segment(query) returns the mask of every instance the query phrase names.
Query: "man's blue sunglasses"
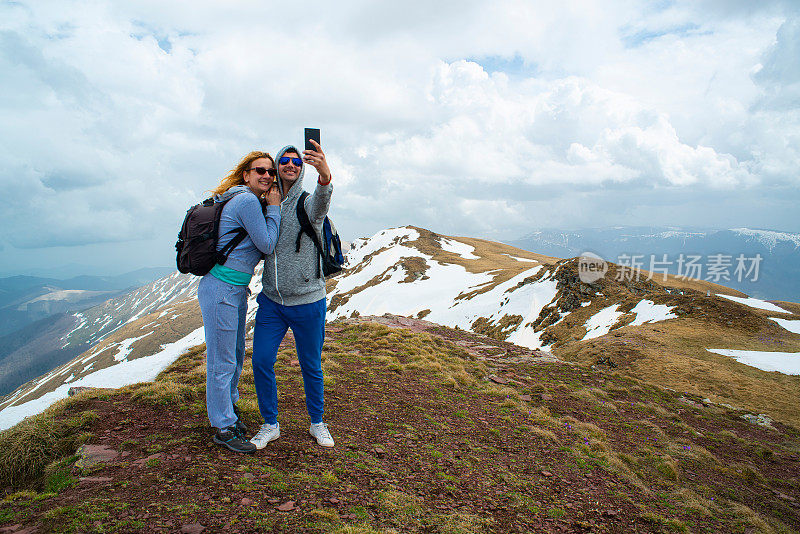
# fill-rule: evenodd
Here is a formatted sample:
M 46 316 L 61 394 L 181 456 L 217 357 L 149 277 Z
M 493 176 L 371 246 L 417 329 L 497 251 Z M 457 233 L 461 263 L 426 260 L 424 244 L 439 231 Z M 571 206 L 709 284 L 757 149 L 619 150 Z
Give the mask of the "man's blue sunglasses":
M 292 158 L 285 156 L 281 157 L 278 159 L 280 165 L 285 165 L 289 163 L 290 161 L 297 167 L 301 167 L 302 165 L 302 160 L 299 158 Z

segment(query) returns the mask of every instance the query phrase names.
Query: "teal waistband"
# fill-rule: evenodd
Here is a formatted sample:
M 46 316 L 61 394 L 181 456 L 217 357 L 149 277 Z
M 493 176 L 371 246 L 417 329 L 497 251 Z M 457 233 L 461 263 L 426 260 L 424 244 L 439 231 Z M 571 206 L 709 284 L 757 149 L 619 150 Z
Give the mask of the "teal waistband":
M 210 274 L 211 274 L 220 280 L 232 285 L 243 286 L 248 286 L 252 278 L 252 272 L 250 274 L 217 264 L 211 269 Z

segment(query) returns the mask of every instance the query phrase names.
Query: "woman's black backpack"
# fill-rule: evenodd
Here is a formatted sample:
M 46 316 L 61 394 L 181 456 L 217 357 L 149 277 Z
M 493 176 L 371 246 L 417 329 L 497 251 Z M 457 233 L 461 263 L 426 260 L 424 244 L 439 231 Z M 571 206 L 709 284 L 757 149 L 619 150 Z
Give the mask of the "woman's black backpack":
M 218 234 L 221 214 L 223 208 L 230 198 L 222 202 L 215 202 L 213 198 L 209 198 L 194 206 L 188 210 L 179 233 L 177 242 L 175 246 L 177 253 L 176 261 L 178 270 L 182 273 L 189 273 L 199 276 L 204 276 L 217 264 L 224 265 L 231 251 L 246 237 L 247 233 L 243 227 L 227 232 L 237 234 L 221 251 L 216 250 L 219 238 Z

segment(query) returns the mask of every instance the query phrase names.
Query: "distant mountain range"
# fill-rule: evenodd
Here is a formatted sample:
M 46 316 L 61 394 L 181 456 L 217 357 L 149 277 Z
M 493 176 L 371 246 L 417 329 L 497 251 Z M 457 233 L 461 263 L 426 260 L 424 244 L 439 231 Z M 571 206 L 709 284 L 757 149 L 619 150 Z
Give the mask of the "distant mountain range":
M 0 279 L 0 337 L 47 317 L 89 308 L 122 293 L 146 284 L 171 272 L 169 268 L 146 268 L 114 276 L 78 276 L 67 279 L 46 278 L 33 276 L 13 276 Z
M 643 269 L 648 270 L 652 259 L 654 265 L 672 274 L 678 274 L 679 260 L 688 261 L 690 256 L 701 257 L 694 264 L 702 266 L 701 278 L 733 288 L 758 298 L 800 301 L 800 234 L 767 230 L 741 228 L 724 230 L 672 227 L 609 227 L 571 230 L 553 229 L 541 229 L 508 243 L 519 248 L 556 257 L 574 257 L 584 252 L 592 252 L 611 262 L 622 263 L 622 259 L 638 257 L 635 261 L 643 263 Z M 755 281 L 755 271 L 748 272 L 757 256 L 761 257 Z M 741 255 L 745 270 L 737 273 L 737 260 Z M 716 262 L 718 266 L 710 272 L 708 266 Z
M 606 276 L 592 283 L 583 283 L 578 274 L 578 261 L 534 253 L 500 243 L 471 238 L 442 236 L 413 226 L 385 230 L 368 239 L 354 240 L 345 272 L 327 281 L 329 319 L 388 313 L 415 317 L 453 328 L 471 331 L 533 349 L 543 349 L 558 358 L 586 365 L 604 365 L 676 389 L 759 411 L 800 424 L 796 406 L 800 398 L 800 376 L 793 372 L 793 355 L 800 350 L 800 305 L 752 299 L 734 289 L 703 280 L 685 280 L 669 275 L 667 281 L 624 278 L 618 266 L 611 264 Z M 153 378 L 184 351 L 205 341 L 196 296 L 198 278 L 174 273 L 134 292 L 72 316 L 75 321 L 58 338 L 65 348 L 86 345 L 88 349 L 67 362 L 16 389 L 0 401 L 0 430 L 66 396 L 72 386 L 116 387 Z M 261 289 L 261 265 L 251 280 L 248 321 L 252 322 L 256 309 L 255 298 Z
M 86 323 L 86 318 L 92 316 L 92 311 L 81 312 L 93 307 L 97 313 L 105 309 L 104 301 L 129 293 L 132 289 L 147 284 L 169 272 L 167 268 L 153 268 L 134 271 L 116 276 L 80 276 L 65 280 L 27 276 L 16 276 L 0 279 L 0 395 L 7 394 L 21 384 L 68 361 L 77 354 L 85 350 L 112 328 L 120 325 L 112 321 L 105 325 Z M 122 309 L 114 309 L 115 321 L 124 321 L 129 318 Z M 92 334 L 82 335 L 81 325 L 92 327 Z M 70 332 L 69 339 L 64 338 Z

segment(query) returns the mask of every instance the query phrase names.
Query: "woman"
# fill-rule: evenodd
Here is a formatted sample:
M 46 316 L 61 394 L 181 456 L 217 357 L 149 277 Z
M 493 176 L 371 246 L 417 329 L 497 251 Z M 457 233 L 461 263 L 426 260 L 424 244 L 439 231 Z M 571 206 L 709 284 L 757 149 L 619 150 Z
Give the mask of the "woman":
M 216 264 L 198 285 L 198 297 L 203 319 L 207 351 L 207 374 L 206 397 L 208 416 L 212 426 L 216 428 L 213 441 L 235 452 L 253 452 L 257 449 L 245 437 L 246 428 L 239 418 L 239 413 L 235 404 L 239 399 L 238 384 L 244 358 L 248 287 L 256 266 L 264 254 L 270 254 L 276 245 L 280 221 L 280 192 L 274 184 L 275 162 L 267 152 L 254 151 L 245 156 L 213 191 L 215 202 L 227 202 L 221 213 L 217 251 L 222 250 L 236 235 L 241 227 L 247 232 L 240 243 L 233 248 L 223 265 Z M 266 218 L 260 201 L 265 195 L 266 196 Z

